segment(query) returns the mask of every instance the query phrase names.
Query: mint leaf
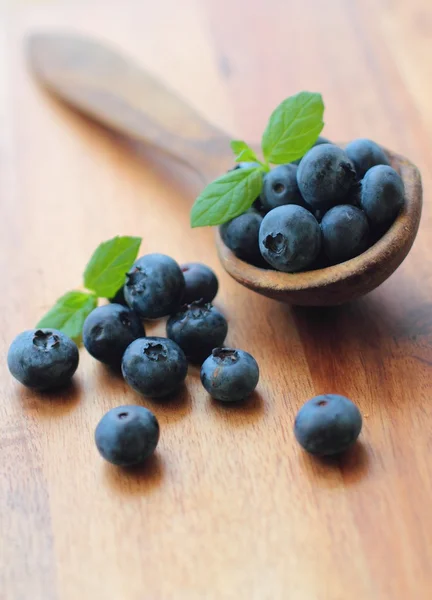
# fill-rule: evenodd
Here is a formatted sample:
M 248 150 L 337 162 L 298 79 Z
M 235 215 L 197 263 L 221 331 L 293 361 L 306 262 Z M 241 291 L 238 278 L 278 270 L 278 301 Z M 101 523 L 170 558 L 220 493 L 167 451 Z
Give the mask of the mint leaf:
M 84 321 L 88 315 L 97 305 L 97 297 L 93 294 L 89 292 L 71 291 L 59 298 L 53 307 L 36 325 L 37 328 L 53 328 L 61 331 L 76 341 L 80 341 L 82 329 Z
M 126 272 L 130 269 L 137 256 L 142 239 L 138 237 L 121 236 L 117 236 L 112 239 L 102 243 L 99 246 L 93 254 L 84 272 L 84 283 L 85 287 L 93 291 L 100 297 L 109 298 L 113 297 L 120 287 L 124 284 Z
M 235 155 L 236 162 L 259 162 L 257 157 L 255 153 L 244 141 L 238 140 L 232 140 L 230 144 L 233 151 Z
M 253 203 L 260 193 L 262 188 L 263 170 L 260 166 L 242 169 L 238 169 L 229 172 L 208 185 L 194 203 L 191 213 L 191 227 L 197 227 L 223 224 L 246 211 Z
M 303 91 L 286 99 L 275 109 L 270 118 L 262 139 L 262 147 L 264 156 L 267 161 L 274 164 L 285 164 L 302 157 L 313 145 L 324 126 L 323 119 L 324 106 L 321 94 Z

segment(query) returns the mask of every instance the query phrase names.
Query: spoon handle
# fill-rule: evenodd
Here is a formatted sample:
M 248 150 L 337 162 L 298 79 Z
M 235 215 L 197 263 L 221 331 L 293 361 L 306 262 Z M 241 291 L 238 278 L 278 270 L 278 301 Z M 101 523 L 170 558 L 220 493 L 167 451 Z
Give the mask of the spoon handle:
M 27 49 L 30 66 L 35 75 L 50 91 L 67 103 L 106 126 L 130 137 L 149 143 L 170 154 L 180 158 L 191 165 L 208 180 L 222 173 L 233 160 L 229 158 L 229 136 L 200 115 L 189 105 L 152 76 L 129 59 L 109 47 L 94 40 L 78 36 L 58 33 L 37 33 L 29 36 Z

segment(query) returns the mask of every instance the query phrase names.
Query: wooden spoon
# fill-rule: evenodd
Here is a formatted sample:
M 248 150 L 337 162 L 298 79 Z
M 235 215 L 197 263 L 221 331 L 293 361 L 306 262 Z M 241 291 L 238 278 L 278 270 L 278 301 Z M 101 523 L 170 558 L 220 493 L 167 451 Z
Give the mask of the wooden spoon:
M 96 41 L 74 35 L 45 33 L 31 35 L 28 41 L 28 54 L 31 67 L 38 79 L 51 91 L 65 102 L 94 119 L 121 133 L 153 145 L 187 162 L 208 181 L 222 174 L 233 164 L 228 135 L 210 123 L 179 97 L 128 58 L 124 57 L 116 51 Z M 223 243 L 218 233 L 216 242 L 220 259 L 227 272 L 241 284 L 261 294 L 293 304 L 306 305 L 329 305 L 340 304 L 366 294 L 387 279 L 406 257 L 413 243 L 419 226 L 422 204 L 422 191 L 420 175 L 416 167 L 402 156 L 387 151 L 392 166 L 402 175 L 405 186 L 406 196 L 404 208 L 388 232 L 375 244 L 360 256 L 341 264 L 318 270 L 292 274 L 257 268 L 238 259 Z

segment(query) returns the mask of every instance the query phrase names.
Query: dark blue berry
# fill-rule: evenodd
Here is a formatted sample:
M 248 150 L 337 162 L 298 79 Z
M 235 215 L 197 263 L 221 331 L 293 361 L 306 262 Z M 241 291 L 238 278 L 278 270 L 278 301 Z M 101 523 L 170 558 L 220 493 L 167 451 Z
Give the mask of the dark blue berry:
M 346 450 L 358 439 L 362 426 L 362 418 L 359 410 L 353 402 L 344 396 L 333 394 L 328 394 L 315 397 L 305 403 L 299 411 L 295 419 L 294 432 L 297 440 L 304 449 L 313 455 L 329 455 L 338 454 Z
M 383 165 L 377 165 L 368 170 L 362 182 L 361 189 L 361 206 L 373 227 L 378 229 L 389 225 L 393 222 L 403 206 L 404 202 L 404 185 L 400 176 L 393 168 Z
M 285 205 L 272 210 L 264 218 L 260 227 L 259 240 L 261 253 L 265 260 L 274 268 L 281 271 L 292 272 L 304 270 L 312 264 L 319 254 L 321 247 L 321 232 L 319 224 L 315 218 L 309 211 L 302 207 L 294 205 Z
M 259 378 L 259 368 L 255 359 L 248 353 L 244 351 L 228 348 L 216 348 L 204 362 L 201 369 L 201 381 L 204 387 L 211 396 L 215 399 L 224 402 L 237 402 L 245 399 L 253 392 L 257 385 Z
M 59 330 L 45 328 L 25 331 L 17 336 L 10 346 L 7 359 L 10 372 L 19 382 L 28 387 L 40 390 L 46 390 L 56 388 L 67 384 L 74 374 L 78 366 L 79 356 L 77 345 L 66 335 Z
M 165 396 L 175 391 L 182 384 L 186 377 L 188 366 L 187 360 L 183 351 L 176 343 L 169 339 L 158 337 L 144 337 L 136 340 L 130 344 L 123 355 L 122 366 L 122 373 L 127 383 L 138 392 L 144 395 L 156 398 Z
M 220 233 L 223 241 L 228 248 L 239 258 L 248 262 L 253 263 L 259 262 L 261 258 L 258 241 L 259 231 L 263 218 L 255 209 L 249 209 L 247 212 L 220 226 Z
M 346 146 L 345 151 L 347 155 L 354 165 L 358 178 L 362 179 L 367 171 L 375 165 L 389 165 L 388 159 L 383 149 L 377 144 L 371 140 L 367 139 L 355 139 Z
M 113 297 L 109 299 L 109 303 L 119 304 L 127 307 L 127 303 L 124 294 L 124 286 L 122 286 L 116 293 Z
M 314 209 L 325 209 L 342 202 L 348 194 L 356 180 L 356 174 L 353 164 L 343 150 L 333 144 L 321 144 L 311 149 L 303 158 L 297 170 L 297 180 L 300 191 L 305 201 Z
M 335 263 L 343 262 L 360 254 L 366 249 L 369 238 L 369 226 L 367 218 L 363 211 L 351 205 L 339 205 L 329 210 L 324 216 L 321 222 L 322 238 L 324 251 L 330 262 Z
M 318 136 L 317 140 L 315 142 L 312 147 L 313 147 L 324 144 L 331 144 L 331 142 L 326 138 L 322 136 Z M 302 159 L 303 158 L 300 158 L 290 164 L 292 164 L 299 165 Z
M 128 273 L 124 290 L 126 300 L 130 308 L 137 312 L 140 317 L 147 319 L 156 319 L 172 313 L 180 306 L 185 286 L 184 276 L 178 264 L 171 258 L 165 255 L 155 253 L 143 256 L 136 261 Z
M 263 189 L 261 195 L 261 204 L 266 212 L 271 210 L 279 206 L 292 204 L 305 206 L 305 203 L 300 193 L 297 182 L 297 166 L 293 164 L 281 165 L 274 168 L 264 176 L 263 185 Z
M 214 272 L 206 265 L 199 263 L 187 263 L 180 266 L 185 280 L 185 288 L 182 301 L 185 305 L 201 299 L 207 303 L 212 301 L 218 292 L 218 280 Z
M 97 308 L 91 312 L 84 322 L 83 331 L 83 343 L 87 350 L 93 357 L 102 362 L 112 366 L 120 366 L 123 354 L 127 347 L 136 339 L 145 336 L 145 331 L 141 321 L 137 314 L 128 308 L 118 304 L 108 304 Z
M 184 307 L 176 314 L 171 316 L 167 323 L 167 336 L 178 344 L 184 352 L 187 358 L 194 362 L 202 362 L 209 354 L 213 348 L 221 346 L 226 338 L 228 327 L 226 319 L 213 305 L 200 302 L 195 302 Z
M 154 453 L 159 439 L 159 424 L 154 414 L 143 406 L 129 405 L 113 408 L 104 415 L 98 424 L 95 431 L 95 440 L 97 448 L 104 459 L 118 466 L 131 466 L 141 463 Z

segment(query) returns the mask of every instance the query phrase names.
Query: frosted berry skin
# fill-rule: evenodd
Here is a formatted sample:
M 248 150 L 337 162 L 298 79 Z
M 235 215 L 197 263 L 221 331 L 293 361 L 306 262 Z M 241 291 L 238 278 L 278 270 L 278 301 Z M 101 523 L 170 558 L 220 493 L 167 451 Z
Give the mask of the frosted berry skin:
M 201 263 L 186 263 L 181 265 L 181 269 L 183 273 L 185 281 L 185 287 L 182 299 L 182 304 L 189 304 L 195 301 L 203 300 L 206 303 L 212 302 L 217 294 L 219 285 L 218 280 L 212 269 Z
M 145 331 L 143 326 L 141 320 L 135 312 L 126 307 L 119 304 L 110 304 L 98 307 L 92 311 L 86 319 L 83 326 L 83 342 L 86 349 L 93 357 L 102 362 L 114 367 L 119 367 L 124 353 L 127 347 L 136 339 L 145 336 Z
M 144 407 L 135 405 L 124 405 L 112 409 L 105 414 L 97 425 L 95 432 L 95 442 L 101 456 L 106 460 L 114 465 L 127 467 L 142 463 L 153 454 L 157 446 L 160 432 L 158 422 L 154 414 Z
M 339 263 L 350 259 L 360 254 L 367 248 L 369 237 L 369 226 L 367 218 L 363 211 L 351 205 L 339 205 L 329 210 L 324 216 L 321 222 L 321 226 L 324 252 L 327 257 L 332 264 Z
M 219 310 L 210 304 L 201 302 L 195 302 L 188 305 L 184 306 L 179 312 L 169 318 L 167 325 L 167 336 L 178 344 L 182 349 L 189 360 L 195 363 L 200 363 L 209 355 L 213 348 L 221 346 L 224 342 L 228 331 L 228 325 L 226 320 Z
M 208 393 L 215 399 L 222 402 L 238 402 L 244 400 L 253 392 L 257 385 L 259 380 L 259 368 L 255 359 L 248 353 L 244 351 L 230 348 L 216 348 L 204 362 L 201 369 L 201 382 Z
M 384 165 L 377 165 L 368 170 L 364 178 L 361 183 L 361 192 L 360 199 L 361 207 L 366 214 L 372 227 L 378 230 L 390 226 L 394 221 L 404 205 L 404 184 L 399 174 L 391 167 Z
M 354 403 L 346 397 L 335 394 L 328 394 L 312 398 L 303 405 L 296 416 L 294 427 L 294 434 L 300 445 L 309 453 L 320 456 L 333 455 L 342 453 L 355 443 L 361 431 L 362 425 L 362 419 L 360 411 Z
M 9 371 L 21 383 L 27 387 L 43 391 L 57 388 L 67 385 L 77 369 L 79 361 L 79 353 L 76 343 L 62 332 L 55 329 L 44 328 L 24 331 L 14 339 L 9 349 L 7 359 Z
M 389 161 L 383 149 L 370 139 L 360 138 L 349 143 L 345 148 L 345 152 L 354 165 L 358 179 L 362 179 L 368 170 L 374 166 L 379 165 L 389 165 Z
M 275 166 L 271 171 L 264 176 L 263 185 L 263 189 L 260 197 L 262 206 L 265 212 L 267 212 L 279 206 L 292 204 L 305 206 L 305 203 L 300 193 L 297 182 L 297 166 L 293 164 Z
M 171 314 L 180 306 L 185 287 L 185 280 L 180 266 L 171 258 L 165 255 L 156 253 L 143 256 L 137 260 L 127 274 L 124 289 L 124 293 L 127 304 L 133 310 L 143 319 L 156 319 Z
M 313 264 L 321 251 L 321 232 L 319 224 L 313 214 L 302 207 L 294 205 L 285 205 L 272 210 L 264 218 L 261 225 L 259 235 L 259 245 L 262 256 L 274 269 L 286 272 L 295 272 L 305 270 Z
M 260 227 L 263 219 L 262 215 L 256 209 L 249 209 L 245 213 L 220 226 L 220 231 L 221 237 L 226 246 L 239 258 L 253 264 L 258 263 L 262 260 L 260 252 L 258 239 Z
M 182 349 L 172 340 L 160 337 L 147 337 L 137 339 L 129 345 L 124 354 L 122 362 L 122 373 L 127 383 L 135 390 L 143 395 L 155 398 L 160 398 L 170 394 L 179 388 L 186 378 L 188 367 L 187 359 Z
M 340 148 L 332 144 L 322 144 L 312 148 L 302 159 L 297 171 L 297 181 L 301 194 L 306 202 L 314 209 L 327 209 L 334 205 L 342 203 L 356 182 L 356 172 L 353 164 L 345 152 Z

